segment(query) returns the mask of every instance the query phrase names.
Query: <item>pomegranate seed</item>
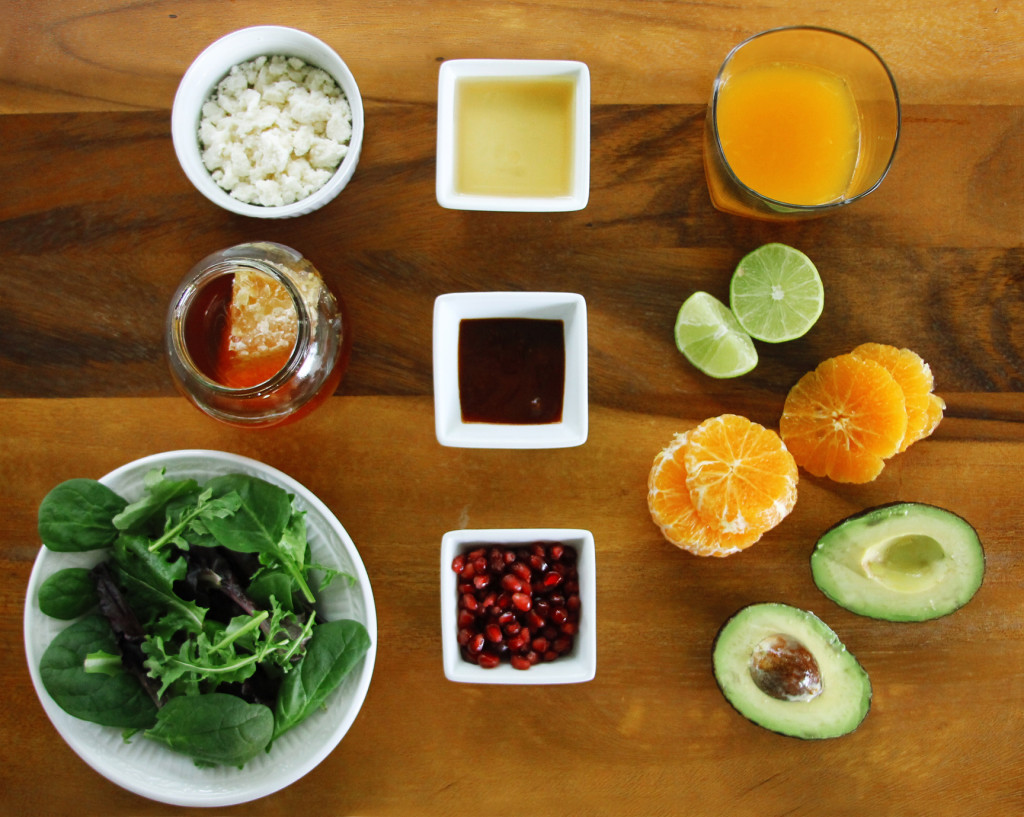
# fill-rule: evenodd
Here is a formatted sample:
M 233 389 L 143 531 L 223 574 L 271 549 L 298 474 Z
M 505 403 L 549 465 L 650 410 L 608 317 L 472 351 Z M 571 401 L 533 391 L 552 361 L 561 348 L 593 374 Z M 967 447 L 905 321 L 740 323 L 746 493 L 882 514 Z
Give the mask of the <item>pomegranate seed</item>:
M 521 670 L 526 670 L 531 667 L 531 663 L 526 656 L 518 655 L 513 655 L 510 660 L 511 666 L 516 669 Z
M 489 653 L 482 653 L 479 657 L 478 663 L 480 667 L 487 669 L 496 668 L 500 663 L 500 657 Z
M 552 542 L 535 542 L 529 545 L 480 547 L 452 558 L 452 570 L 459 576 L 458 591 L 457 639 L 464 660 L 491 669 L 504 661 L 521 670 L 540 662 L 554 660 L 572 648 L 579 621 L 580 602 L 575 549 Z

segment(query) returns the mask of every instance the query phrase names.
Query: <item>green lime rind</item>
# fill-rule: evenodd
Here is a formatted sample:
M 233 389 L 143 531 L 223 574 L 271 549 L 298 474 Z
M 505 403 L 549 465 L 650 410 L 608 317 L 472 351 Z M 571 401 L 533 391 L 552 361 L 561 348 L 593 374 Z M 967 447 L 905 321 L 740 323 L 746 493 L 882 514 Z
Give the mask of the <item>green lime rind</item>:
M 820 276 L 813 262 L 801 251 L 780 243 L 768 243 L 747 254 L 737 265 L 730 283 L 730 307 L 740 325 L 753 338 L 772 344 L 793 340 L 803 336 L 812 328 L 822 313 L 824 305 L 824 290 Z
M 728 307 L 718 299 L 706 292 L 698 291 L 689 296 L 680 308 L 675 322 L 674 335 L 677 348 L 695 367 L 708 376 L 721 379 L 736 377 L 747 373 L 757 365 L 758 355 L 750 336 L 742 327 Z

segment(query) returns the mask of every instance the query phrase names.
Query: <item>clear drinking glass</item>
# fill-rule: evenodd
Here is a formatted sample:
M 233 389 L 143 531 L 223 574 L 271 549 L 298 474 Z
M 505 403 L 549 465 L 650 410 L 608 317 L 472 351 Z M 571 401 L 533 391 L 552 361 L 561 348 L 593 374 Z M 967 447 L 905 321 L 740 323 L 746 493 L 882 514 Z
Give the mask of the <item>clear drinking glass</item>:
M 893 76 L 879 55 L 860 40 L 837 31 L 813 27 L 786 27 L 758 33 L 736 46 L 725 59 L 714 82 L 705 124 L 704 165 L 713 206 L 726 213 L 770 220 L 786 220 L 821 216 L 852 203 L 877 188 L 892 165 L 899 137 L 901 117 L 899 97 Z
M 293 421 L 307 414 L 335 391 L 347 366 L 351 345 L 350 331 L 343 301 L 331 292 L 314 266 L 293 248 L 270 242 L 241 244 L 206 256 L 184 277 L 172 299 L 166 323 L 165 343 L 172 377 L 179 390 L 199 409 L 219 420 L 239 426 L 264 427 Z M 273 314 L 263 314 L 251 335 L 251 352 L 243 374 L 226 366 L 225 357 L 231 354 L 227 328 L 229 307 L 233 300 L 236 274 L 252 284 L 257 295 L 249 301 L 259 307 L 261 297 L 273 302 Z M 276 357 L 265 352 L 266 340 L 278 338 Z

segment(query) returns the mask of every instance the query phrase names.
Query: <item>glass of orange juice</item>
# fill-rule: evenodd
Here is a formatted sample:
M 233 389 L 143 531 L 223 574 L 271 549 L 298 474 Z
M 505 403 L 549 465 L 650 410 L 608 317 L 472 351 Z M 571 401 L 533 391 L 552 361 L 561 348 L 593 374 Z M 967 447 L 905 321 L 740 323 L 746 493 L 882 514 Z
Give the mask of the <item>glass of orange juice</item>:
M 728 55 L 715 79 L 705 127 L 704 164 L 712 202 L 722 212 L 770 220 L 784 220 L 821 216 L 849 204 L 876 189 L 892 164 L 899 138 L 901 117 L 898 93 L 892 74 L 879 55 L 860 40 L 837 31 L 814 27 L 785 27 L 762 32 L 740 43 Z

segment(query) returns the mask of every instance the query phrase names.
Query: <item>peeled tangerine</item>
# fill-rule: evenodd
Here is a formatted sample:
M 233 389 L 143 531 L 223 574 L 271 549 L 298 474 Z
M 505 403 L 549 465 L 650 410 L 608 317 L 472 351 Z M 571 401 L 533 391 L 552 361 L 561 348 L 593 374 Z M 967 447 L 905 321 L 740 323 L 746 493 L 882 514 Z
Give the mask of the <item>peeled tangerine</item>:
M 799 465 L 812 474 L 847 483 L 865 483 L 874 480 L 881 472 L 887 459 L 933 432 L 941 420 L 945 404 L 933 391 L 933 380 L 930 368 L 915 352 L 882 344 L 870 343 L 859 346 L 850 353 L 827 359 L 797 382 L 788 394 L 780 423 L 780 434 Z
M 669 542 L 696 555 L 723 557 L 751 546 L 789 514 L 796 502 L 798 473 L 796 462 L 777 434 L 741 416 L 726 414 L 706 420 L 688 432 L 676 434 L 670 444 L 656 456 L 648 478 L 648 506 L 653 519 Z

